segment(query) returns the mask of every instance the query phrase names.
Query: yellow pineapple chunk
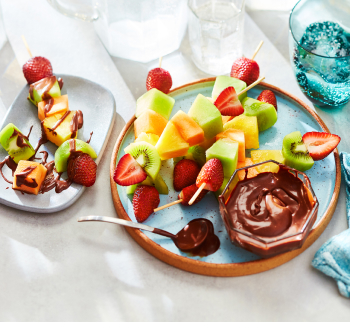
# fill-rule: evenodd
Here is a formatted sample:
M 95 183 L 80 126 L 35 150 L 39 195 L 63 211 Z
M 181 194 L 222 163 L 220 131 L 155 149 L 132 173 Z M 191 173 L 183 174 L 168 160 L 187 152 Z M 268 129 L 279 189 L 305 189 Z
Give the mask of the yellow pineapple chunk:
M 245 136 L 245 144 L 246 144 L 245 148 L 248 149 L 258 149 L 259 147 L 259 134 L 257 118 L 256 116 L 246 116 L 243 114 L 234 118 L 228 122 L 224 125 L 224 131 L 230 128 L 232 128 L 243 131 Z
M 43 120 L 43 126 L 45 130 L 46 135 L 49 141 L 59 146 L 64 142 L 72 138 L 76 138 L 76 136 L 72 136 L 71 123 L 72 119 L 76 112 L 77 111 L 70 111 L 63 113 L 57 113 L 51 116 L 47 117 Z
M 151 133 L 148 133 L 142 132 L 135 141 L 136 142 L 147 142 L 155 146 L 159 139 L 159 136 L 155 134 Z
M 282 150 L 252 150 L 251 153 L 251 157 L 252 161 L 254 164 L 269 160 L 274 160 L 284 164 L 285 160 L 282 154 Z M 257 166 L 256 168 L 259 173 L 266 172 L 278 172 L 279 168 L 280 167 L 276 164 L 272 162 Z
M 25 160 L 20 160 L 18 164 L 17 168 L 14 174 L 13 187 L 14 190 L 18 190 L 24 192 L 37 195 L 39 193 L 42 183 L 45 178 L 47 170 L 46 167 L 39 163 Z
M 41 122 L 46 117 L 48 117 L 58 113 L 65 112 L 69 110 L 68 99 L 68 95 L 62 95 L 62 96 L 45 101 L 42 101 L 38 103 L 38 116 Z M 49 112 L 45 113 L 45 106 L 48 102 L 53 102 L 53 104 Z
M 171 158 L 185 156 L 189 148 L 189 144 L 184 140 L 179 132 L 173 123 L 169 121 L 166 126 L 157 143 L 155 147 L 156 147 L 158 153 L 162 161 Z

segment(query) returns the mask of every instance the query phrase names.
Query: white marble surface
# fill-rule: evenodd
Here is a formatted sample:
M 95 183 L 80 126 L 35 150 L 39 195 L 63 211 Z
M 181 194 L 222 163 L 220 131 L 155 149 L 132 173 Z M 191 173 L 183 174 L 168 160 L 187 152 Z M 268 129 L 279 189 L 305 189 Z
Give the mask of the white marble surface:
M 98 169 L 96 185 L 88 189 L 74 205 L 64 211 L 50 215 L 25 213 L 0 204 L 0 320 L 5 321 L 285 321 L 350 321 L 350 300 L 340 297 L 334 282 L 311 267 L 310 263 L 317 249 L 330 237 L 346 229 L 344 186 L 333 219 L 319 239 L 305 252 L 288 263 L 267 272 L 250 276 L 231 278 L 216 278 L 197 275 L 182 271 L 161 262 L 146 252 L 131 239 L 123 228 L 109 224 L 96 223 L 86 224 L 75 222 L 78 216 L 93 214 L 116 216 L 110 195 L 109 178 L 109 163 L 114 143 L 126 120 L 132 116 L 135 104 L 134 97 L 142 95 L 147 71 L 157 63 L 142 64 L 109 57 L 90 24 L 69 19 L 57 13 L 43 0 L 1 0 L 6 30 L 13 50 L 18 60 L 11 61 L 0 79 L 0 94 L 4 106 L 0 106 L 1 117 L 11 101 L 11 97 L 24 83 L 19 65 L 26 61 L 27 55 L 20 37 L 24 33 L 34 54 L 45 56 L 50 59 L 56 72 L 78 75 L 98 82 L 110 89 L 115 97 L 117 106 L 117 120 L 109 143 Z M 264 34 L 247 15 L 244 53 L 249 57 L 260 40 L 264 38 L 265 44 L 256 59 L 268 82 L 283 88 L 305 100 L 296 84 L 287 58 L 277 50 L 271 40 L 281 49 L 285 50 L 287 46 L 285 35 L 287 21 L 285 13 L 276 13 L 281 19 L 275 29 L 284 37 L 276 41 L 271 22 L 273 15 L 269 12 L 270 20 Z M 207 76 L 192 65 L 187 38 L 179 51 L 164 58 L 163 65 L 172 73 L 175 86 Z M 332 112 L 316 109 L 332 131 L 341 135 L 343 139 L 339 149 L 349 151 L 346 132 L 348 125 L 347 107 Z M 250 12 L 259 26 L 263 25 L 260 13 Z M 9 92 L 4 94 L 5 86 Z

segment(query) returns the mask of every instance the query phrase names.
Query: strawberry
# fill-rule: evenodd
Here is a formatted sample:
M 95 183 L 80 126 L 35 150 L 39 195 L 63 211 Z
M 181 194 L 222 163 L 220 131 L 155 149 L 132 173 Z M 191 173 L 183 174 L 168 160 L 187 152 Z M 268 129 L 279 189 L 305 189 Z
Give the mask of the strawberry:
M 84 153 L 80 155 L 69 160 L 68 164 L 67 173 L 70 180 L 74 182 L 82 185 L 88 187 L 92 186 L 95 182 L 96 178 L 96 172 L 97 166 L 93 159 L 87 154 Z
M 161 91 L 166 94 L 169 92 L 172 86 L 172 80 L 171 76 L 169 72 L 162 68 L 155 68 L 151 70 L 150 70 L 148 74 L 146 82 L 146 86 L 147 90 L 149 90 L 153 88 L 155 88 Z
M 257 99 L 258 100 L 262 102 L 268 103 L 274 106 L 277 112 L 277 102 L 275 94 L 270 90 L 265 90 L 261 92 Z
M 302 139 L 305 144 L 310 155 L 315 161 L 321 160 L 328 156 L 337 146 L 341 139 L 338 135 L 333 134 L 324 132 L 308 132 L 303 135 Z
M 206 184 L 204 188 L 204 189 L 212 191 L 217 191 L 221 186 L 223 182 L 224 178 L 223 168 L 222 164 L 220 160 L 215 158 L 211 158 L 213 159 L 208 160 L 202 168 L 197 178 L 196 183 L 196 184 L 198 188 L 204 183 Z
M 144 185 L 140 185 L 135 191 L 132 202 L 134 211 L 135 217 L 138 222 L 143 222 L 153 213 L 155 208 L 157 208 L 160 202 L 159 194 L 156 188 L 152 186 Z
M 230 76 L 244 81 L 248 85 L 252 84 L 252 83 L 258 79 L 259 75 L 259 67 L 257 63 L 253 60 L 243 57 L 238 59 L 233 63 Z
M 235 87 L 230 86 L 223 90 L 217 98 L 214 103 L 214 104 L 218 109 L 223 116 L 239 116 L 237 115 L 243 114 L 244 110 L 239 100 L 236 92 L 234 88 Z
M 196 179 L 200 171 L 200 168 L 198 164 L 193 160 L 186 159 L 182 159 L 175 165 L 173 183 L 175 191 L 180 191 L 184 188 L 196 182 Z
M 44 78 L 49 77 L 53 75 L 53 72 L 51 64 L 49 60 L 43 57 L 42 57 L 36 56 L 38 57 L 33 57 L 28 60 L 23 66 L 23 73 L 29 85 L 36 82 Z
M 189 201 L 196 192 L 198 189 L 198 188 L 195 183 L 183 189 L 182 190 L 178 196 L 178 199 L 182 199 L 181 204 L 187 206 Z M 200 194 L 199 194 L 197 198 L 192 205 L 199 202 L 206 194 L 209 191 L 207 190 L 202 190 Z
M 128 186 L 139 183 L 143 182 L 147 178 L 147 174 L 135 159 L 129 154 L 125 154 L 119 161 L 115 169 L 113 178 L 116 183 L 122 186 Z

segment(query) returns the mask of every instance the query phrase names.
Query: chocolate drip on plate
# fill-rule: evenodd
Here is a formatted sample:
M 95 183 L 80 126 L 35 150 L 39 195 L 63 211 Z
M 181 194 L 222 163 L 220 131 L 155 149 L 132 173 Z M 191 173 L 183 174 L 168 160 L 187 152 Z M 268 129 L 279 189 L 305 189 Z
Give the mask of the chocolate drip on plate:
M 4 160 L 0 162 L 0 173 L 3 178 L 7 183 L 12 184 L 13 184 L 13 182 L 7 179 L 4 175 L 2 171 L 3 167 L 5 164 L 10 168 L 12 172 L 12 176 L 13 176 L 17 168 L 17 165 L 10 156 L 7 156 Z

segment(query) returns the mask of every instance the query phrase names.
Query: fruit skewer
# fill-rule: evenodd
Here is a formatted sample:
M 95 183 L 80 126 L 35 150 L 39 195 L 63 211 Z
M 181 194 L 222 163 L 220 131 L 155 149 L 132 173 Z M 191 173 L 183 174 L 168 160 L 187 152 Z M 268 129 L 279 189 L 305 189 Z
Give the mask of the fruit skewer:
M 263 44 L 263 42 L 264 44 L 263 39 L 259 44 L 254 53 L 252 57 L 251 56 L 251 60 L 254 60 L 255 57 L 259 51 Z

